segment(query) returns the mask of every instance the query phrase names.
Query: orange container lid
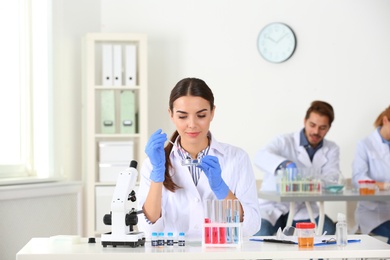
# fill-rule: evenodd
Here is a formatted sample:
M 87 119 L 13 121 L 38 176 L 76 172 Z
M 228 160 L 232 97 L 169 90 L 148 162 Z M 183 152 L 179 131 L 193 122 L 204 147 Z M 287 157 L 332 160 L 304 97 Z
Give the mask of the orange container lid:
M 303 229 L 310 229 L 315 228 L 315 224 L 310 222 L 300 222 L 302 223 L 297 223 L 296 226 L 296 228 Z

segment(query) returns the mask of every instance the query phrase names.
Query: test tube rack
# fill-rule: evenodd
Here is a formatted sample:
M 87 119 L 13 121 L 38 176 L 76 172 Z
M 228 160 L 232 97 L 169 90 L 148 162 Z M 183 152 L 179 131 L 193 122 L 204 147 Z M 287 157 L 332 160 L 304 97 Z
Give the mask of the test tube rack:
M 277 183 L 277 190 L 282 194 L 308 194 L 306 193 L 312 194 L 321 193 L 322 191 L 322 185 L 320 180 L 300 181 L 299 180 L 295 181 L 290 181 L 282 180 Z
M 277 171 L 276 180 L 276 188 L 279 193 L 284 194 L 313 194 L 322 192 L 322 185 L 320 177 L 320 170 L 315 168 L 292 168 L 290 169 L 281 169 Z
M 235 223 L 237 222 L 229 223 L 217 223 L 215 222 L 211 223 L 203 223 L 202 242 L 202 247 L 234 247 L 239 248 L 242 244 L 242 223 Z

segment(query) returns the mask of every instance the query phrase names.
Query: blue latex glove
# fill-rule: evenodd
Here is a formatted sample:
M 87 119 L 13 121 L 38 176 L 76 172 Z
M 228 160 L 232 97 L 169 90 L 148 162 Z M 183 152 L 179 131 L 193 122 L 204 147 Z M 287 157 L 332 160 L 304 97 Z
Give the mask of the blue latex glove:
M 228 196 L 229 188 L 224 181 L 221 176 L 221 168 L 217 157 L 209 155 L 205 155 L 201 160 L 201 162 L 198 166 L 199 168 L 203 170 L 208 179 L 210 187 L 216 196 L 219 200 L 224 199 Z
M 287 173 L 288 171 L 289 180 L 291 181 L 295 181 L 297 178 L 297 167 L 295 163 L 294 162 L 288 161 L 286 167 Z
M 290 161 L 286 167 L 288 169 L 296 169 L 297 167 L 295 163 Z
M 166 161 L 164 148 L 164 144 L 167 140 L 167 136 L 164 132 L 163 134 L 161 129 L 159 129 L 151 135 L 146 146 L 145 151 L 148 156 L 153 167 L 153 169 L 150 175 L 150 179 L 155 182 L 163 182 L 165 179 L 165 163 Z

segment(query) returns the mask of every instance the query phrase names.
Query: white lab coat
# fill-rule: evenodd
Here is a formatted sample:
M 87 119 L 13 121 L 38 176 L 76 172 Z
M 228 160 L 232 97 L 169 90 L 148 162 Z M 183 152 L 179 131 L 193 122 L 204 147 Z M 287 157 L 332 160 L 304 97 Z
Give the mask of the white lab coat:
M 145 232 L 145 237 L 150 237 L 152 232 L 172 232 L 177 235 L 180 232 L 185 232 L 185 238 L 201 240 L 202 236 L 202 225 L 204 221 L 205 199 L 217 199 L 210 187 L 206 176 L 202 172 L 197 186 L 195 186 L 188 168 L 181 165 L 181 157 L 178 155 L 176 146 L 171 151 L 170 157 L 174 170 L 171 174 L 174 182 L 181 188 L 172 193 L 163 187 L 162 196 L 162 216 L 153 224 L 148 224 L 143 214 L 139 215 L 138 222 L 139 230 Z M 259 230 L 261 221 L 259 207 L 257 200 L 256 184 L 253 169 L 248 154 L 242 149 L 226 144 L 217 142 L 212 136 L 210 146 L 209 155 L 217 156 L 222 170 L 222 177 L 225 182 L 233 193 L 239 200 L 244 210 L 243 233 L 244 236 L 250 236 L 254 234 Z M 148 157 L 144 162 L 141 169 L 141 174 L 140 185 L 138 193 L 138 207 L 142 208 L 149 190 L 151 181 L 149 178 L 152 167 Z
M 354 186 L 358 189 L 358 180 L 364 179 L 373 180 L 380 182 L 390 182 L 390 154 L 389 145 L 382 142 L 380 135 L 376 129 L 374 132 L 364 139 L 358 142 L 356 151 L 352 166 L 352 181 Z M 366 234 L 372 231 L 374 228 L 390 219 L 390 202 L 361 201 L 363 202 L 358 202 L 355 212 L 355 219 L 360 228 L 362 233 Z
M 324 139 L 323 145 L 315 154 L 312 162 L 304 147 L 300 145 L 300 131 L 283 135 L 277 137 L 269 144 L 257 152 L 253 161 L 264 173 L 261 191 L 276 191 L 276 183 L 275 172 L 277 168 L 283 161 L 288 160 L 295 162 L 298 168 L 309 168 L 320 169 L 321 176 L 337 175 L 340 173 L 339 164 L 339 147 L 333 142 Z M 279 217 L 289 212 L 289 203 L 285 202 L 280 203 L 259 199 L 261 215 L 264 219 L 268 220 L 274 226 Z M 309 215 L 304 203 L 295 203 L 295 213 L 294 220 L 309 219 Z M 318 216 L 318 208 L 317 203 L 313 202 L 311 204 L 314 218 Z

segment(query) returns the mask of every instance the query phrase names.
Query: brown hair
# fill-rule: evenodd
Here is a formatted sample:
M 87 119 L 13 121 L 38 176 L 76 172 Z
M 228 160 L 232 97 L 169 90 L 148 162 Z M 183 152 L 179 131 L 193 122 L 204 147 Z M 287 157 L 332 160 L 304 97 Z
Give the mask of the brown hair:
M 310 116 L 311 112 L 313 112 L 319 114 L 323 116 L 327 116 L 329 120 L 329 127 L 330 127 L 334 119 L 334 112 L 333 108 L 329 103 L 322 101 L 317 100 L 312 102 L 306 113 L 305 119 L 308 119 Z
M 380 114 L 377 118 L 374 123 L 374 125 L 376 128 L 380 126 L 383 126 L 383 117 L 386 116 L 390 121 L 390 106 L 388 107 L 382 112 Z
M 210 102 L 210 110 L 212 111 L 214 108 L 214 96 L 211 90 L 208 86 L 203 80 L 195 78 L 185 78 L 180 80 L 172 90 L 170 94 L 169 103 L 169 108 L 172 114 L 173 109 L 173 105 L 174 101 L 183 96 L 193 96 L 200 97 Z M 180 187 L 174 183 L 169 172 L 172 167 L 172 164 L 170 160 L 170 155 L 173 145 L 169 142 L 165 148 L 166 163 L 165 166 L 165 179 L 163 183 L 164 187 L 170 191 L 173 192 Z M 172 135 L 170 139 L 173 143 L 179 135 L 176 130 Z

